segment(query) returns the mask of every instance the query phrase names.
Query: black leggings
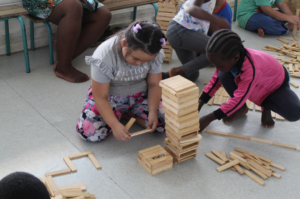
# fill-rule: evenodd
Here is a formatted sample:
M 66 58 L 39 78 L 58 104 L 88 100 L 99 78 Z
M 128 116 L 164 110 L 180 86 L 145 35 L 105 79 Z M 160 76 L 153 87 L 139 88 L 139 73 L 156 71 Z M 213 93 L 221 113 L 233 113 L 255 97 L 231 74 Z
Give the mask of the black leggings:
M 271 110 L 277 113 L 289 121 L 296 121 L 300 119 L 300 103 L 299 98 L 290 88 L 289 83 L 285 83 L 287 84 L 284 84 L 267 97 L 263 102 L 263 107 L 268 110 Z M 233 93 L 237 88 L 237 86 L 234 80 L 234 77 L 231 72 L 223 72 L 219 71 L 218 76 L 219 79 L 225 89 L 231 97 L 233 97 Z

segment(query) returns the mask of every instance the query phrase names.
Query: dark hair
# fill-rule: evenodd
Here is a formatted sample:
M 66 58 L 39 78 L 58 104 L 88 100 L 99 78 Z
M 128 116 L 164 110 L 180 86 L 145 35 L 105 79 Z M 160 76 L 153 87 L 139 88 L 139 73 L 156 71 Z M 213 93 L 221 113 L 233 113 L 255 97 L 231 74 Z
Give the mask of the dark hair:
M 122 37 L 120 38 L 125 38 L 127 42 L 127 47 L 131 49 L 132 50 L 141 50 L 148 54 L 152 55 L 158 53 L 162 48 L 162 44 L 160 40 L 160 39 L 164 38 L 166 42 L 167 40 L 159 25 L 154 22 L 142 21 L 136 21 L 132 23 L 124 30 L 122 30 L 117 34 Z M 137 33 L 134 32 L 133 27 L 138 24 L 142 27 L 139 29 Z
M 20 199 L 18 198 L 27 199 L 50 199 L 50 196 L 45 186 L 39 179 L 32 175 L 28 173 L 22 172 L 17 172 L 10 174 L 2 179 L 0 182 L 0 198 L 3 199 Z
M 232 59 L 239 51 L 241 56 L 239 57 L 243 59 L 247 51 L 246 50 L 243 45 L 243 42 L 239 36 L 234 32 L 230 30 L 226 29 L 222 29 L 213 33 L 213 34 L 209 40 L 206 48 L 207 54 L 220 54 L 224 60 Z

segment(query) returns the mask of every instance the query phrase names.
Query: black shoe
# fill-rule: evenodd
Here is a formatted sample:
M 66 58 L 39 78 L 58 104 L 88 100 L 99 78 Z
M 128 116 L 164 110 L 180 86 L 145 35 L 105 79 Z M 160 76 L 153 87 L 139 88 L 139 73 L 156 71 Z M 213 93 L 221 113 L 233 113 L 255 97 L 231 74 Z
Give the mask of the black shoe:
M 170 78 L 169 72 L 162 72 L 162 80 L 169 78 Z

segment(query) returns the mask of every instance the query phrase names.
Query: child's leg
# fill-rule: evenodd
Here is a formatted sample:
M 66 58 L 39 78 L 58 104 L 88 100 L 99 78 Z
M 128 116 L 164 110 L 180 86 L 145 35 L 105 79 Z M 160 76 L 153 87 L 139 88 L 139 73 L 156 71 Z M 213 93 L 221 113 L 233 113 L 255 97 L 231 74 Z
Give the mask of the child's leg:
M 134 101 L 135 102 L 131 107 L 129 111 L 129 115 L 132 117 L 137 116 L 137 123 L 143 127 L 147 127 L 148 123 L 148 91 L 144 91 L 139 94 L 140 95 L 135 94 L 139 97 L 132 96 L 131 98 L 130 96 L 130 101 Z M 162 102 L 160 102 L 157 114 L 158 120 L 158 124 L 156 130 L 156 131 L 160 132 L 164 132 L 165 131 L 165 127 L 164 114 L 163 109 Z
M 93 97 L 92 93 L 92 89 L 90 87 L 88 94 L 87 99 L 76 127 L 77 131 L 81 137 L 87 141 L 89 141 L 94 142 L 103 140 L 111 131 L 111 129 L 100 115 L 96 107 Z M 111 105 L 115 115 L 118 120 L 120 120 L 122 113 L 123 112 L 127 112 L 128 103 L 129 101 L 125 98 L 127 97 L 122 97 L 110 96 L 109 101 Z
M 287 83 L 286 83 L 267 97 L 263 102 L 261 106 L 265 109 L 267 110 L 271 110 L 277 113 L 289 121 L 296 121 L 300 119 L 300 103 L 299 98 L 290 88 L 289 84 Z M 270 118 L 266 118 L 269 116 L 262 115 L 262 122 L 264 126 L 269 124 L 270 122 Z
M 168 40 L 172 47 L 175 51 L 183 66 L 171 69 L 170 72 L 171 72 L 170 77 L 178 74 L 184 76 L 189 80 L 194 81 L 198 78 L 199 74 L 199 70 L 210 65 L 211 65 L 206 56 L 206 50 L 205 50 L 209 37 L 199 32 L 190 30 L 182 26 L 176 22 L 172 20 L 169 24 L 167 34 Z M 202 54 L 198 57 L 195 56 L 196 51 Z
M 225 89 L 230 96 L 233 97 L 233 94 L 234 92 L 237 88 L 237 86 L 234 80 L 234 77 L 231 72 L 223 72 L 219 71 L 218 76 L 218 77 L 222 84 Z M 228 123 L 232 122 L 241 116 L 247 114 L 248 110 L 246 103 L 241 107 L 241 108 L 229 116 L 223 118 L 223 122 Z
M 254 13 L 249 19 L 247 23 L 245 28 L 246 30 L 255 31 L 259 31 L 259 35 L 263 37 L 264 33 L 272 35 L 284 35 L 288 33 L 290 31 L 289 30 L 285 25 L 286 22 L 277 20 L 270 17 L 263 13 Z

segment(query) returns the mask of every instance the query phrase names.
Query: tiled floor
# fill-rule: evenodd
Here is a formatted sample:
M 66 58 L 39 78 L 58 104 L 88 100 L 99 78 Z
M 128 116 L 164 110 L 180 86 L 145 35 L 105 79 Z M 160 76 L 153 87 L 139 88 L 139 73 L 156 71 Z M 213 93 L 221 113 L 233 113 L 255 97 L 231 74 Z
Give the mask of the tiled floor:
M 165 198 L 223 198 L 299 198 L 300 192 L 299 186 L 300 182 L 300 151 L 296 151 L 260 143 L 202 133 L 203 139 L 200 144 L 196 158 L 173 166 L 173 169 L 151 177 L 137 162 L 138 151 L 158 144 L 162 145 L 166 134 L 146 134 L 135 137 L 126 142 L 116 141 L 112 135 L 100 143 L 87 143 L 76 134 L 75 127 L 87 94 L 90 82 L 78 84 L 70 83 L 56 77 L 48 60 L 48 48 L 41 48 L 29 53 L 32 72 L 26 75 L 23 52 L 0 57 L 0 122 L 0 130 L 1 134 L 0 145 L 0 179 L 13 171 L 26 171 L 40 177 L 45 173 L 66 168 L 63 158 L 68 155 L 86 151 L 92 151 L 102 166 L 102 170 L 96 170 L 87 158 L 83 158 L 73 161 L 79 172 L 53 178 L 58 186 L 84 182 L 87 186 L 88 192 L 95 194 L 97 198 Z M 216 172 L 217 164 L 206 158 L 204 154 L 214 149 L 228 152 L 232 151 L 236 146 L 265 156 L 277 163 L 286 166 L 286 171 L 277 171 L 283 175 L 281 179 L 271 178 L 266 181 L 266 186 L 260 186 L 245 175 L 241 176 L 235 172 L 228 170 L 221 173 Z M 257 137 L 300 146 L 299 122 L 276 121 L 275 127 L 271 129 L 265 129 L 260 124 L 260 112 L 251 111 L 246 115 L 228 126 L 220 121 L 214 122 L 207 128 L 211 129 Z M 267 36 L 261 39 L 254 33 L 243 31 L 234 21 L 233 28 L 245 41 L 245 46 L 250 48 L 261 49 L 267 44 L 278 46 L 282 45 L 275 36 Z M 84 56 L 92 53 L 95 48 L 91 48 L 74 61 L 74 66 L 85 73 L 90 74 L 90 70 L 84 61 Z M 205 81 L 209 81 L 215 69 L 211 67 L 201 70 L 200 78 L 196 82 L 202 91 Z M 170 67 L 179 66 L 180 63 L 174 52 L 172 63 L 162 65 L 165 72 Z M 215 110 L 217 106 L 205 106 L 200 113 L 200 116 Z M 300 85 L 300 81 L 292 77 L 292 81 Z M 132 132 L 141 128 L 134 125 Z M 299 89 L 293 89 L 300 96 Z M 287 37 L 292 37 L 290 32 Z

